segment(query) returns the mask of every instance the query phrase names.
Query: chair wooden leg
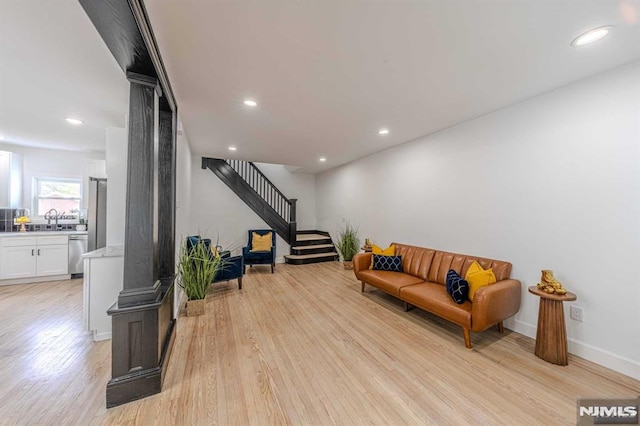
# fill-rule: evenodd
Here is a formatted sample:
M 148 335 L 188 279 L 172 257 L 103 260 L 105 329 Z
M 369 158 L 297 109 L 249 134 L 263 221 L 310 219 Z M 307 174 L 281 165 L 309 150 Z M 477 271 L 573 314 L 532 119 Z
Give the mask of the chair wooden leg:
M 271 273 L 274 273 L 275 265 L 275 263 L 272 263 L 271 266 Z
M 365 288 L 365 284 L 363 280 L 361 283 L 361 292 L 365 293 L 364 292 Z
M 464 339 L 466 348 L 470 349 L 472 348 L 470 334 L 470 330 L 467 328 L 463 328 Z
M 499 333 L 502 333 L 503 335 L 504 331 L 503 323 L 502 321 L 498 323 L 497 326 Z
M 242 277 L 239 277 L 238 280 L 238 284 L 240 291 L 242 288 Z

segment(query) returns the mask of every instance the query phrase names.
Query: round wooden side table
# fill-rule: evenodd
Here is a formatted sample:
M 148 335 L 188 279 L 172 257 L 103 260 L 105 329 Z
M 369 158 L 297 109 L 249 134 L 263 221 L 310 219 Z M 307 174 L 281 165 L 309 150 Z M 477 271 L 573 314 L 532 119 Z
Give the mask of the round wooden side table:
M 548 362 L 558 365 L 568 365 L 567 343 L 566 330 L 563 307 L 563 301 L 573 301 L 578 298 L 575 294 L 568 292 L 564 295 L 552 294 L 547 293 L 537 288 L 537 286 L 532 286 L 528 288 L 529 292 L 540 297 L 538 322 L 537 329 L 535 351 L 535 355 Z

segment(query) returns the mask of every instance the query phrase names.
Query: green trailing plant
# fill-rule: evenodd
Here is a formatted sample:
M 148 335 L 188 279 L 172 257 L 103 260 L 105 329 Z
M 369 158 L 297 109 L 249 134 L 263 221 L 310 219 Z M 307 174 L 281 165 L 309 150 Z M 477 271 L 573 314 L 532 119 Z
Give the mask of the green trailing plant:
M 335 245 L 337 250 L 344 261 L 348 262 L 352 261 L 353 257 L 360 251 L 360 241 L 358 235 L 358 229 L 353 227 L 351 224 L 347 223 L 338 231 L 338 239 Z
M 200 300 L 205 298 L 207 290 L 213 281 L 215 276 L 223 267 L 223 260 L 218 257 L 212 256 L 210 248 L 205 244 L 203 240 L 199 240 L 191 249 L 188 248 L 186 239 L 183 239 L 178 260 L 178 284 L 184 291 L 189 300 Z

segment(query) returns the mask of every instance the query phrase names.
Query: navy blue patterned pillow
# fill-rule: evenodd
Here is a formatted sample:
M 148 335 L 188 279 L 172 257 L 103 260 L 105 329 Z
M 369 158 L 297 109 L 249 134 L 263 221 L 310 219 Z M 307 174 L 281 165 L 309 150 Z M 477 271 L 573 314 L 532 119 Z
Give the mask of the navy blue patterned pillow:
M 452 269 L 448 271 L 446 279 L 446 289 L 456 303 L 460 304 L 464 303 L 467 299 L 469 290 L 469 286 L 468 282 L 461 277 L 461 276 Z
M 389 256 L 377 255 L 373 254 L 373 270 L 380 270 L 398 272 L 403 272 L 402 261 L 402 256 Z

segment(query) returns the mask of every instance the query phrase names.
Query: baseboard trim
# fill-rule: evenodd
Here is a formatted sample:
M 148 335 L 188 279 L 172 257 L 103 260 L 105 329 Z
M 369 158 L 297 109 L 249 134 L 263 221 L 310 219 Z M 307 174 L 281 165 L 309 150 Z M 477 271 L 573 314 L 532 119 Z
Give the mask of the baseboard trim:
M 64 274 L 62 275 L 56 275 L 37 277 L 20 278 L 0 280 L 0 286 L 8 285 L 23 284 L 35 283 L 52 281 L 56 281 L 67 280 L 71 279 L 71 274 Z
M 635 361 L 585 343 L 569 337 L 567 339 L 569 353 L 623 374 L 638 380 L 640 380 L 640 363 Z M 519 320 L 515 320 L 508 325 L 515 325 L 509 328 L 505 323 L 505 327 L 531 338 L 536 339 L 537 326 L 529 324 Z
M 97 342 L 97 341 L 110 340 L 112 337 L 112 332 L 104 332 L 98 333 L 98 332 L 94 330 L 93 335 L 93 340 Z

